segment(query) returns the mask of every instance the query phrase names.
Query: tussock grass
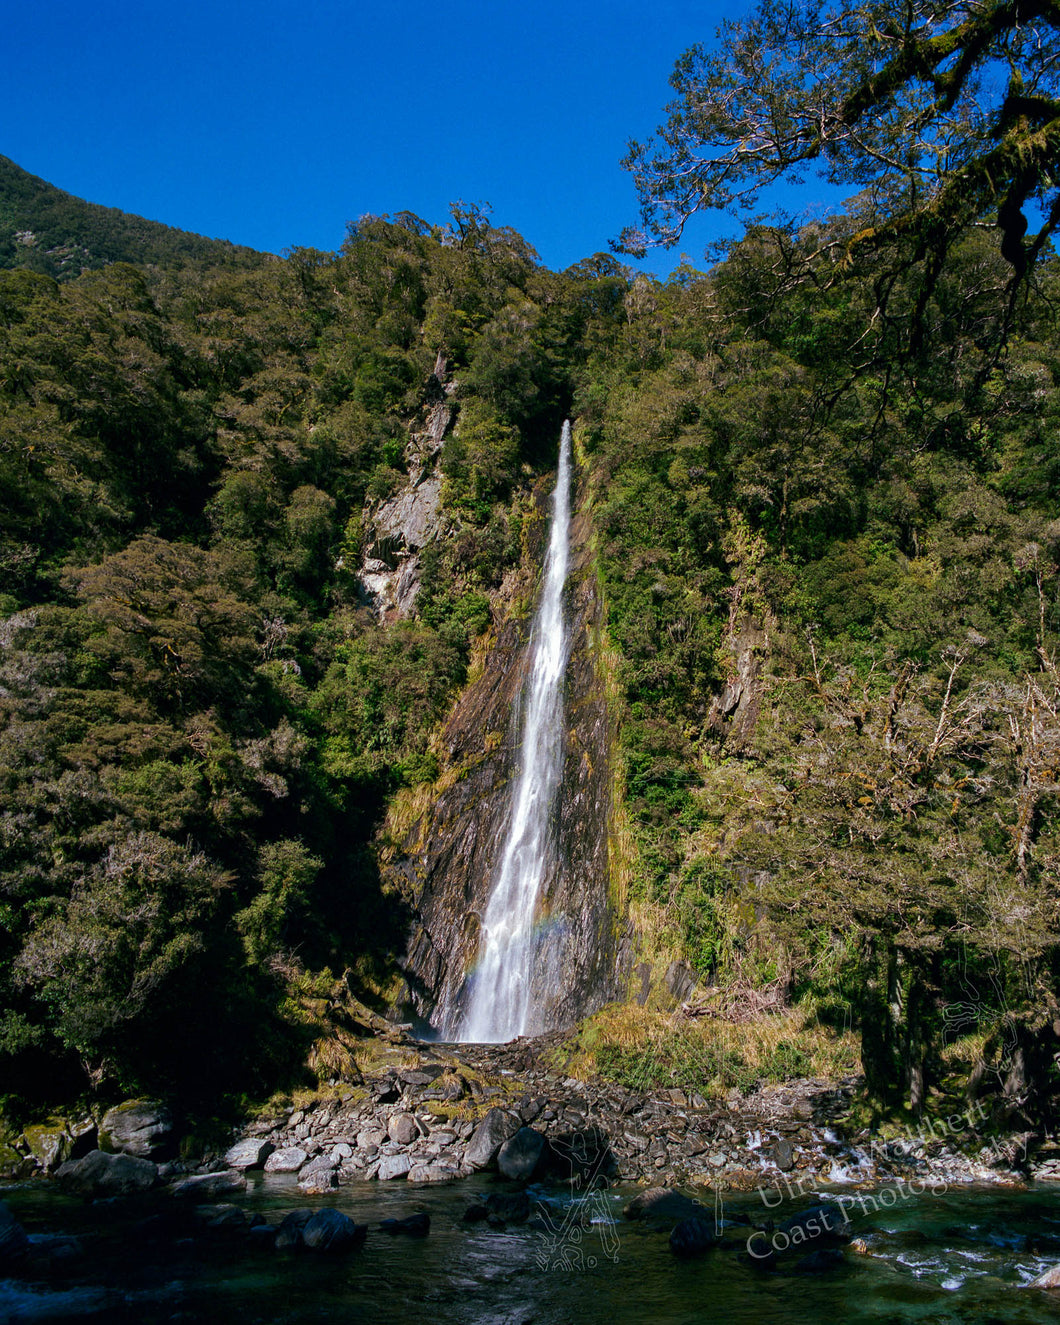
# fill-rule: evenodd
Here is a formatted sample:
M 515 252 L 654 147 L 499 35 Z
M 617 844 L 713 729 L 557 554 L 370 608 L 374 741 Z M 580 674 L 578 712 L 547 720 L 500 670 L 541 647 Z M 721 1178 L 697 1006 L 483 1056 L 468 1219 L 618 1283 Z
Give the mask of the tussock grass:
M 850 1031 L 837 1032 L 817 1021 L 812 1001 L 735 1024 L 714 1018 L 691 1020 L 626 1003 L 610 1005 L 581 1024 L 577 1048 L 568 1070 L 579 1076 L 599 1076 L 642 1091 L 675 1087 L 700 1093 L 708 1098 L 720 1096 L 735 1088 L 745 1092 L 757 1086 L 807 1076 L 833 1078 L 860 1070 L 858 1038 Z

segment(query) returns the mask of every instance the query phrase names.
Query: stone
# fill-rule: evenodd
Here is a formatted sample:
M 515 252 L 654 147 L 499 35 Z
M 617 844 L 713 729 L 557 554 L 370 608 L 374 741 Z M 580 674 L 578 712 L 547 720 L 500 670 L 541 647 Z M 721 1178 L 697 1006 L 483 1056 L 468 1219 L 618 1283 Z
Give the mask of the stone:
M 418 1137 L 419 1131 L 413 1116 L 407 1113 L 396 1113 L 390 1118 L 387 1129 L 389 1139 L 400 1145 L 407 1146 Z
M 500 1146 L 496 1156 L 498 1169 L 503 1176 L 514 1181 L 530 1182 L 541 1162 L 547 1139 L 543 1135 L 532 1128 L 523 1126 Z
M 385 1155 L 380 1159 L 377 1174 L 378 1181 L 389 1181 L 401 1178 L 406 1178 L 412 1166 L 412 1159 L 406 1154 L 397 1154 L 393 1155 Z
M 218 1204 L 207 1204 L 196 1206 L 194 1215 L 205 1228 L 232 1230 L 246 1228 L 247 1218 L 242 1208 L 230 1203 L 220 1203 Z
M 0 1264 L 20 1259 L 29 1249 L 29 1239 L 22 1226 L 16 1219 L 5 1202 L 0 1201 Z
M 403 1084 L 414 1086 L 424 1086 L 429 1085 L 446 1072 L 445 1066 L 441 1064 L 422 1063 L 418 1068 L 402 1070 L 398 1075 Z
M 41 1124 L 33 1124 L 24 1129 L 23 1138 L 30 1153 L 44 1172 L 51 1173 L 72 1157 L 73 1140 L 65 1120 L 57 1117 L 53 1117 Z
M 527 1220 L 531 1212 L 530 1198 L 524 1190 L 519 1192 L 494 1192 L 487 1197 L 485 1203 L 488 1216 L 501 1222 L 523 1223 Z
M 55 1176 L 62 1184 L 80 1195 L 91 1198 L 130 1197 L 149 1191 L 158 1183 L 158 1166 L 151 1161 L 123 1153 L 115 1154 L 94 1150 L 81 1159 L 66 1162 L 57 1170 Z
M 99 1148 L 107 1152 L 128 1154 L 145 1159 L 157 1159 L 173 1149 L 173 1117 L 167 1106 L 158 1101 L 138 1099 L 125 1102 L 111 1109 L 105 1114 L 99 1129 Z
M 410 1183 L 438 1183 L 451 1181 L 469 1174 L 470 1170 L 461 1170 L 450 1165 L 435 1163 L 412 1164 L 406 1177 Z
M 1060 1288 L 1060 1263 L 1049 1268 L 1031 1282 L 1028 1286 L 1034 1288 L 1047 1289 Z M 0 1236 L 2 1236 L 2 1229 L 0 1229 Z
M 265 1139 L 252 1138 L 239 1141 L 228 1150 L 224 1156 L 225 1162 L 229 1167 L 244 1171 L 262 1168 L 268 1158 L 276 1149 L 272 1142 Z
M 403 1219 L 386 1219 L 380 1222 L 380 1230 L 391 1235 L 405 1234 L 416 1237 L 427 1236 L 430 1226 L 430 1215 L 424 1211 L 419 1211 Z
M 348 1216 L 332 1208 L 324 1208 L 312 1215 L 301 1230 L 302 1243 L 307 1249 L 333 1253 L 348 1250 L 362 1242 L 367 1231 L 367 1226 L 358 1227 Z
M 173 1196 L 184 1199 L 192 1199 L 209 1202 L 225 1196 L 239 1194 L 247 1190 L 247 1178 L 237 1171 L 227 1170 L 219 1172 L 195 1175 L 181 1179 L 172 1185 L 170 1189 Z
M 291 1250 L 299 1248 L 303 1245 L 303 1231 L 305 1226 L 313 1216 L 313 1212 L 307 1209 L 293 1211 L 286 1215 L 277 1228 L 275 1234 L 274 1245 L 277 1250 Z
M 308 1157 L 306 1151 L 299 1147 L 287 1146 L 276 1150 L 265 1160 L 264 1169 L 265 1173 L 291 1173 L 299 1171 Z
M 330 1168 L 313 1168 L 301 1174 L 297 1185 L 302 1194 L 311 1195 L 327 1194 L 338 1187 L 338 1175 Z
M 669 1222 L 676 1223 L 683 1220 L 707 1220 L 710 1214 L 706 1207 L 681 1193 L 662 1187 L 653 1187 L 638 1194 L 626 1206 L 623 1212 L 626 1218 L 633 1220 L 639 1219 L 648 1222 Z
M 98 1148 L 98 1128 L 96 1123 L 89 1115 L 80 1119 L 72 1120 L 69 1124 L 69 1129 L 73 1142 L 70 1158 L 75 1159 L 82 1158 L 91 1151 Z
M 672 1251 L 677 1255 L 685 1257 L 699 1255 L 716 1245 L 720 1239 L 718 1230 L 713 1219 L 690 1218 L 683 1220 L 675 1226 L 670 1235 L 669 1242 Z
M 778 1254 L 788 1250 L 796 1251 L 803 1247 L 811 1249 L 849 1240 L 851 1236 L 849 1218 L 842 1207 L 832 1202 L 823 1202 L 798 1213 L 783 1221 L 771 1240 Z
M 772 1155 L 773 1161 L 778 1169 L 784 1172 L 790 1171 L 794 1166 L 793 1146 L 789 1140 L 781 1139 L 776 1142 L 772 1148 Z
M 33 1160 L 23 1154 L 13 1146 L 4 1141 L 0 1141 L 0 1178 L 18 1178 L 34 1167 Z
M 521 1119 L 516 1115 L 510 1114 L 495 1106 L 488 1111 L 473 1133 L 467 1147 L 465 1158 L 467 1165 L 473 1169 L 482 1169 L 487 1167 L 494 1159 L 503 1143 L 515 1134 L 522 1126 Z

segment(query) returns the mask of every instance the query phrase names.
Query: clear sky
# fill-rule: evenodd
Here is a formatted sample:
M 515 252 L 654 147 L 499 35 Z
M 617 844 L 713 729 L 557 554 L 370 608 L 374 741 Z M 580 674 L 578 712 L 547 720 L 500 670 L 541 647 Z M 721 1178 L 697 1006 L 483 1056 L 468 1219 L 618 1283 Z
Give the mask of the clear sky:
M 695 41 L 710 41 L 723 16 L 737 17 L 748 5 L 725 6 L 717 0 L 542 0 L 522 6 L 496 0 L 179 0 L 11 0 L 4 15 L 5 67 L 0 86 L 0 153 L 72 194 L 194 231 L 275 252 L 302 245 L 333 251 L 357 216 L 411 210 L 432 223 L 447 220 L 449 201 L 490 202 L 495 224 L 514 226 L 534 245 L 547 265 L 558 269 L 599 250 L 637 215 L 632 180 L 619 164 L 629 138 L 645 138 L 659 122 L 671 93 L 666 80 L 677 56 Z M 699 264 L 706 243 L 736 223 L 710 217 L 689 228 L 682 248 Z M 654 255 L 644 266 L 665 274 L 679 258 L 676 253 Z

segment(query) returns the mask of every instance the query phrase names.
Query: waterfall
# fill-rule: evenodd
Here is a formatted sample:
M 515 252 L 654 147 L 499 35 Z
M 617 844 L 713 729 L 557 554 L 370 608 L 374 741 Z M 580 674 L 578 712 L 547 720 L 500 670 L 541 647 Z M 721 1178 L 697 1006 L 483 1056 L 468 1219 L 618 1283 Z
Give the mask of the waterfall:
M 536 1002 L 555 963 L 549 936 L 538 929 L 537 914 L 542 884 L 554 856 L 554 814 L 564 758 L 563 684 L 568 651 L 563 602 L 569 552 L 571 443 L 570 423 L 563 423 L 558 471 L 552 502 L 551 530 L 544 568 L 541 597 L 531 631 L 529 671 L 523 689 L 523 732 L 506 842 L 483 919 L 477 968 L 472 978 L 470 999 L 457 1034 L 465 1042 L 499 1042 L 541 1029 Z

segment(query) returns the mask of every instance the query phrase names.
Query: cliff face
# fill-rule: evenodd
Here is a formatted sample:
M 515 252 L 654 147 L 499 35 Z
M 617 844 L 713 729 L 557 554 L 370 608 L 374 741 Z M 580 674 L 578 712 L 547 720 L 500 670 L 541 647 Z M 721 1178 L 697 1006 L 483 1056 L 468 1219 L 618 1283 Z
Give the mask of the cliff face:
M 407 981 L 398 1012 L 439 1029 L 451 1025 L 462 1002 L 466 977 L 476 958 L 480 924 L 504 844 L 518 753 L 520 692 L 526 669 L 530 619 L 511 614 L 500 626 L 477 675 L 460 696 L 444 728 L 440 745 L 446 765 L 425 808 L 399 829 L 390 823 L 395 841 L 383 866 L 389 881 L 398 887 L 415 912 L 404 966 Z M 566 746 L 557 817 L 555 865 L 545 878 L 539 920 L 543 944 L 536 968 L 535 1002 L 541 1010 L 538 1031 L 562 1027 L 617 996 L 624 950 L 620 922 L 609 900 L 612 866 L 609 844 L 610 800 L 609 755 L 611 738 L 600 648 L 602 608 L 592 564 L 589 517 L 584 511 L 574 517 L 566 603 L 570 648 L 565 684 Z

